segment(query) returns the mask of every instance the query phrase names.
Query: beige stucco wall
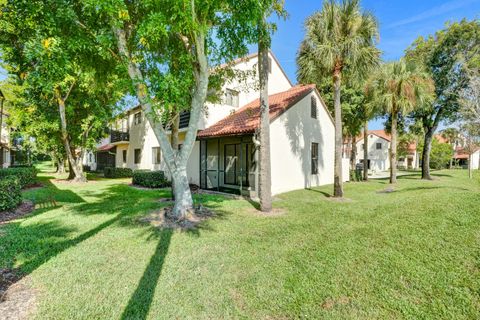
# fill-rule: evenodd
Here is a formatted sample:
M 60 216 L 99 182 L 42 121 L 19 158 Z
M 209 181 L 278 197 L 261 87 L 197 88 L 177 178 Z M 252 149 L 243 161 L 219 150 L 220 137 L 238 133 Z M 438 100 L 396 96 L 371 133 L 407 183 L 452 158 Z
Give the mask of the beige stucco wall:
M 374 172 L 389 170 L 390 168 L 389 150 L 390 146 L 390 142 L 374 134 L 370 134 L 368 138 L 368 157 L 370 161 L 370 170 Z M 357 143 L 357 152 L 356 163 L 360 163 L 360 160 L 363 160 L 363 148 L 364 140 L 362 137 Z M 376 147 L 377 142 L 382 144 L 382 149 L 377 151 Z
M 255 56 L 247 60 L 242 61 L 235 65 L 233 69 L 246 72 L 251 76 L 248 80 L 240 80 L 236 78 L 227 81 L 222 88 L 223 93 L 228 89 L 234 90 L 239 92 L 239 107 L 237 108 L 221 103 L 207 103 L 207 112 L 203 115 L 199 125 L 199 129 L 204 129 L 214 124 L 229 115 L 243 106 L 259 98 L 257 70 L 258 66 L 258 57 Z M 283 72 L 280 65 L 277 63 L 275 58 L 270 53 L 269 56 L 272 62 L 272 71 L 269 76 L 269 93 L 270 95 L 285 91 L 292 87 L 291 83 Z
M 333 183 L 334 173 L 334 125 L 331 119 L 316 93 L 311 93 L 296 104 L 271 123 L 271 155 L 272 177 L 272 194 L 277 194 L 293 190 L 319 186 Z M 319 174 L 311 175 L 311 144 L 314 142 L 319 144 Z M 317 98 L 317 119 L 311 118 L 310 109 L 310 104 L 312 94 Z

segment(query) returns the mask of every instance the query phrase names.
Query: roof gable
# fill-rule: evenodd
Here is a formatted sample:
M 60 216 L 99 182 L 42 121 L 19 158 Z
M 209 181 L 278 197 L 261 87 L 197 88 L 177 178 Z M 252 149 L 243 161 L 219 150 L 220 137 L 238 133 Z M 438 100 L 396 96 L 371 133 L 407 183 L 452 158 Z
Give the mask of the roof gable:
M 256 99 L 225 118 L 206 129 L 198 133 L 198 138 L 214 137 L 234 135 L 249 134 L 254 133 L 259 126 L 260 122 L 260 99 Z M 270 121 L 274 120 L 290 108 L 296 104 L 308 94 L 314 91 L 315 87 L 314 85 L 299 85 L 280 93 L 269 96 L 269 109 Z

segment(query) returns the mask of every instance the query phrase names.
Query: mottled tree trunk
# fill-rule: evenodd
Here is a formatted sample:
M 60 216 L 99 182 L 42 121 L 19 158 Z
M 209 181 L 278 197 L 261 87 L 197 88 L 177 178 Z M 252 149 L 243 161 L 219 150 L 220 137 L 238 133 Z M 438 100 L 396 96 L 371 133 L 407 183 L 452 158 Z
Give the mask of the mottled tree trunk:
M 270 121 L 269 112 L 268 89 L 269 66 L 268 65 L 268 47 L 264 41 L 260 40 L 259 43 L 259 60 L 258 64 L 260 88 L 260 120 L 259 141 L 260 145 L 259 178 L 259 188 L 260 208 L 262 212 L 270 212 L 272 208 L 271 189 L 271 170 L 270 147 Z
M 392 112 L 391 123 L 391 137 L 390 158 L 390 183 L 394 185 L 397 181 L 397 119 L 398 115 L 396 112 Z
M 334 74 L 333 78 L 334 86 L 334 103 L 335 125 L 335 148 L 334 171 L 334 197 L 338 198 L 342 198 L 344 194 L 343 189 L 342 166 L 342 149 L 343 143 L 342 122 L 341 99 L 340 100 L 341 90 L 341 75 L 340 66 L 337 65 Z
M 174 152 L 178 152 L 179 146 L 179 130 L 180 116 L 178 112 L 173 112 L 172 115 L 171 136 L 171 145 Z M 175 182 L 172 178 L 171 185 L 172 199 L 175 200 Z
M 73 180 L 76 182 L 86 182 L 87 180 L 83 170 L 82 156 L 77 156 L 79 157 L 74 156 L 74 152 L 71 148 L 67 130 L 67 125 L 65 109 L 65 100 L 62 98 L 57 96 L 57 100 L 59 105 L 59 112 L 60 116 L 62 141 L 63 141 L 67 156 L 70 166 L 70 176 L 74 174 Z
M 56 173 L 59 174 L 64 174 L 65 172 L 65 167 L 63 159 L 58 159 L 57 162 L 57 169 Z
M 431 148 L 433 136 L 433 132 L 432 130 L 428 130 L 425 134 L 424 139 L 424 144 L 422 152 L 422 179 L 427 180 L 431 180 L 430 167 L 430 158 Z
M 364 138 L 364 142 L 363 155 L 364 161 L 363 165 L 364 171 L 363 173 L 364 177 L 364 181 L 368 181 L 369 177 L 368 179 L 368 121 L 366 121 L 364 125 L 364 134 L 363 132 Z
M 189 124 L 181 150 L 177 152 L 172 149 L 171 142 L 165 130 L 161 124 L 156 122 L 155 111 L 152 107 L 151 101 L 146 83 L 141 70 L 128 51 L 126 33 L 123 29 L 115 27 L 113 29 L 117 42 L 118 49 L 122 57 L 124 58 L 128 68 L 128 73 L 135 87 L 136 92 L 136 96 L 140 103 L 143 111 L 153 130 L 158 141 L 163 154 L 163 158 L 172 176 L 172 180 L 175 185 L 175 204 L 173 210 L 174 217 L 179 220 L 185 219 L 193 210 L 193 201 L 189 186 L 186 166 L 195 142 L 199 123 L 201 115 L 206 99 L 209 81 L 209 68 L 207 54 L 205 51 L 205 35 L 203 30 L 197 30 L 193 37 L 192 50 L 196 59 L 194 67 L 195 87 L 191 103 L 190 116 Z

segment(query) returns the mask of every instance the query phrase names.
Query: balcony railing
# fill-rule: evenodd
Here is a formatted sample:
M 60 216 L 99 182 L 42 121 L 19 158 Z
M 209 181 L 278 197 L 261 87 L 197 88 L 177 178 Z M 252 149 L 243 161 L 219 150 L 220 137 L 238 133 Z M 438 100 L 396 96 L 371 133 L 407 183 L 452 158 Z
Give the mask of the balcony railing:
M 111 130 L 110 133 L 110 141 L 111 143 L 122 142 L 128 142 L 129 140 L 129 132 L 125 132 L 113 130 Z

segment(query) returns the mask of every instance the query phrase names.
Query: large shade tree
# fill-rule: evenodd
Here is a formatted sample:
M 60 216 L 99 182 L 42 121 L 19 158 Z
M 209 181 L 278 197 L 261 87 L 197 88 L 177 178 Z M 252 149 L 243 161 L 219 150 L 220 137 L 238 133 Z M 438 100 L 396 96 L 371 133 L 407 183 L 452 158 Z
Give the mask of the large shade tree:
M 333 86 L 335 125 L 335 158 L 334 197 L 343 197 L 342 170 L 342 155 L 343 141 L 341 95 L 342 81 L 348 82 L 356 78 L 366 78 L 369 72 L 378 65 L 380 52 L 375 45 L 378 38 L 378 26 L 377 21 L 371 13 L 362 10 L 358 0 L 344 0 L 340 2 L 331 0 L 324 2 L 322 10 L 313 14 L 305 21 L 306 34 L 299 50 L 297 58 L 298 70 L 298 78 L 300 82 L 304 83 L 320 77 L 330 77 Z
M 247 53 L 249 44 L 257 43 L 259 22 L 269 10 L 278 10 L 277 1 L 261 0 L 236 1 L 232 0 L 169 0 L 129 1 L 117 0 L 101 3 L 91 0 L 82 0 L 84 15 L 83 25 L 94 35 L 98 42 L 106 44 L 115 56 L 120 57 L 120 65 L 126 66 L 128 77 L 133 85 L 133 91 L 159 143 L 165 163 L 171 174 L 174 185 L 175 201 L 173 216 L 178 219 L 185 219 L 193 211 L 193 202 L 187 175 L 187 163 L 195 142 L 199 123 L 212 79 L 216 76 L 219 69 L 213 67 Z M 161 83 L 172 75 L 171 60 L 173 55 L 182 62 L 184 72 L 183 85 L 177 88 L 182 95 L 189 98 L 188 109 L 190 113 L 190 119 L 181 150 L 173 150 L 169 134 L 161 120 L 165 112 L 165 106 L 176 104 L 178 96 L 173 98 L 164 94 Z
M 62 144 L 76 181 L 87 181 L 83 169 L 83 157 L 87 148 L 92 146 L 102 133 L 107 120 L 111 117 L 115 103 L 122 93 L 118 88 L 114 58 L 86 32 L 79 25 L 79 4 L 68 1 L 44 0 L 35 1 L 9 1 L 1 5 L 0 23 L 2 27 L 0 33 L 0 44 L 3 59 L 8 67 L 9 74 L 24 87 L 23 95 L 26 102 L 24 112 L 29 112 L 28 107 L 33 106 L 48 121 L 58 123 Z M 56 109 L 56 114 L 51 112 Z
M 434 81 L 436 98 L 429 105 L 415 111 L 412 115 L 415 120 L 421 123 L 424 129 L 424 145 L 422 153 L 422 179 L 431 179 L 430 170 L 430 154 L 432 140 L 436 131 L 441 123 L 453 123 L 459 119 L 460 101 L 460 94 L 467 85 L 467 70 L 477 68 L 480 63 L 480 20 L 476 19 L 472 21 L 463 21 L 449 24 L 446 28 L 427 38 L 419 37 L 406 52 L 406 58 L 410 60 L 423 65 Z
M 384 64 L 377 74 L 371 79 L 372 83 L 368 87 L 374 100 L 377 105 L 382 106 L 385 114 L 389 119 L 389 127 L 391 135 L 390 160 L 390 183 L 396 183 L 397 157 L 397 139 L 398 119 L 403 116 L 417 109 L 422 107 L 433 98 L 433 85 L 431 79 L 415 65 L 411 63 L 407 63 L 404 59 L 399 60 L 401 61 Z

